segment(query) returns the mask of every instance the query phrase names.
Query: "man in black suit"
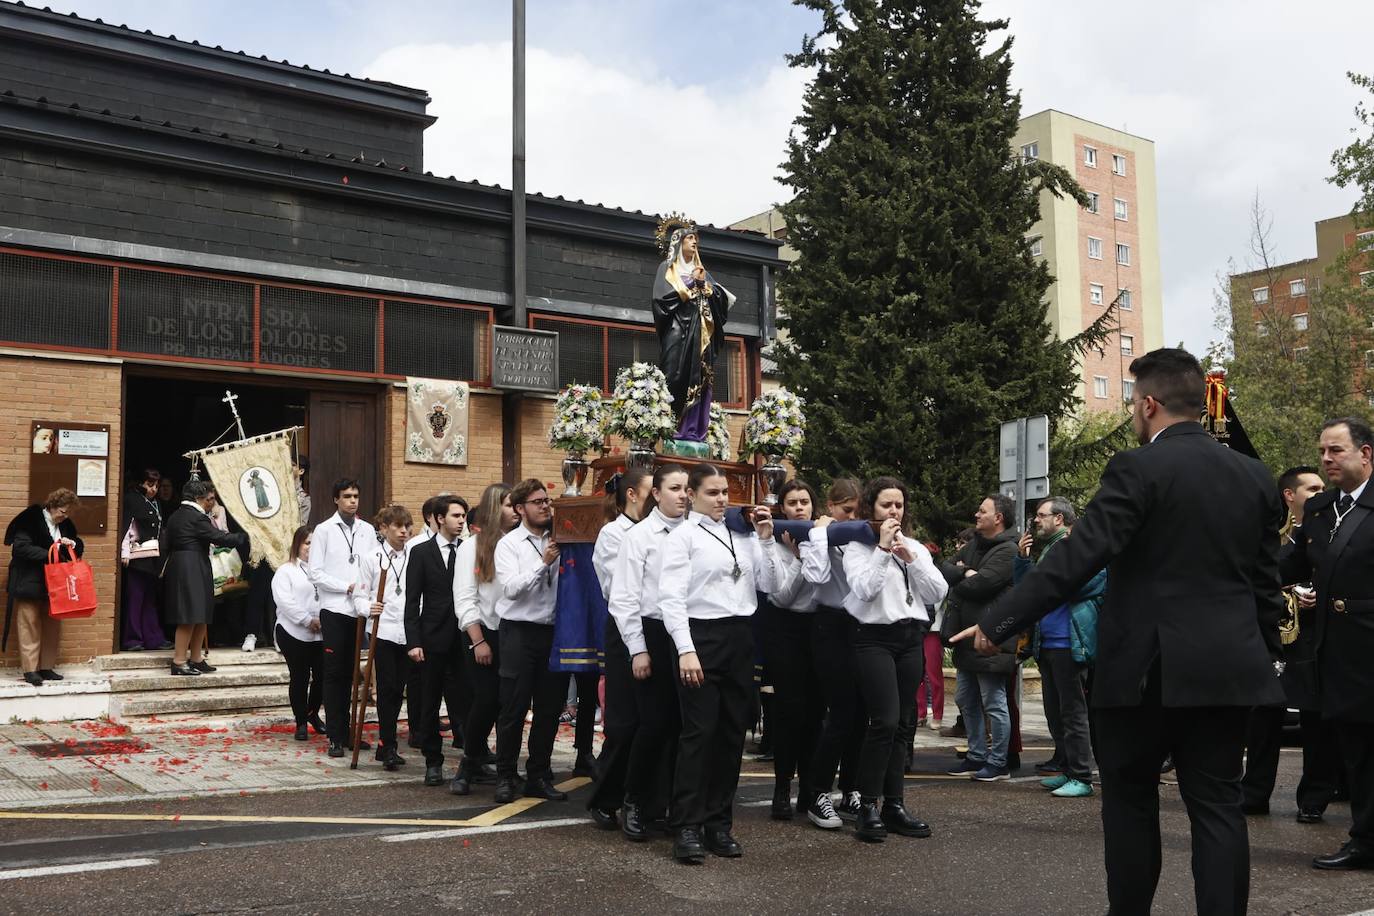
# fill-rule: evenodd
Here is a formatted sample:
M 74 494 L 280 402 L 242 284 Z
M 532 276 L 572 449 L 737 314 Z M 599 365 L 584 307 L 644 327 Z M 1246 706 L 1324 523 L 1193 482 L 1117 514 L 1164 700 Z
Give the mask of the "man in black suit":
M 458 624 L 454 609 L 453 585 L 457 548 L 466 517 L 465 505 L 455 496 L 442 496 L 435 499 L 435 513 L 440 525 L 435 535 L 412 548 L 407 559 L 405 620 L 406 642 L 409 657 L 421 667 L 420 713 L 419 722 L 423 738 L 422 747 L 426 765 L 424 784 L 430 787 L 443 784 L 443 740 L 439 730 L 439 710 L 449 666 L 461 662 Z
M 1162 761 L 1171 753 L 1193 830 L 1192 861 L 1197 911 L 1204 914 L 1244 914 L 1248 902 L 1249 850 L 1239 781 L 1249 707 L 1284 701 L 1274 662 L 1279 657 L 1278 618 L 1283 607 L 1278 578 L 1278 530 L 1284 516 L 1272 478 L 1261 463 L 1216 443 L 1197 422 L 1203 408 L 1204 378 L 1196 358 L 1181 349 L 1160 349 L 1134 360 L 1133 425 L 1142 448 L 1116 454 L 1108 463 L 1098 492 L 1073 533 L 958 639 L 971 639 L 986 654 L 1067 600 L 1103 566 L 1109 566 L 1108 587 L 1098 626 L 1098 659 L 1092 695 L 1102 784 L 1104 847 L 1110 913 L 1149 913 L 1161 868 L 1158 783 Z
M 1374 488 L 1367 487 L 1371 474 L 1374 433 L 1365 421 L 1351 417 L 1327 421 L 1320 435 L 1322 468 L 1332 489 L 1307 500 L 1301 528 L 1294 528 L 1294 547 L 1282 560 L 1283 582 L 1313 581 L 1316 591 L 1315 631 L 1305 653 L 1290 652 L 1289 663 L 1295 667 L 1314 665 L 1319 675 L 1322 716 L 1334 723 L 1346 772 L 1353 821 L 1349 841 L 1336 853 L 1315 858 L 1315 868 L 1334 870 L 1374 868 L 1374 590 L 1374 521 Z

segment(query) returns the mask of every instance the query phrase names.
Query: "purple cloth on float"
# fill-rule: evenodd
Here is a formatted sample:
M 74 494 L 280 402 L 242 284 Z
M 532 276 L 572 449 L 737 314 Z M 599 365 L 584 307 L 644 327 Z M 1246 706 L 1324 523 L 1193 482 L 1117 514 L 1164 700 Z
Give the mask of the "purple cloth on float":
M 712 385 L 706 384 L 700 394 L 699 399 L 684 410 L 675 438 L 683 441 L 706 442 L 712 401 Z
M 584 673 L 598 671 L 604 654 L 604 632 L 609 613 L 593 564 L 594 543 L 561 544 L 553 643 L 550 659 L 550 671 Z

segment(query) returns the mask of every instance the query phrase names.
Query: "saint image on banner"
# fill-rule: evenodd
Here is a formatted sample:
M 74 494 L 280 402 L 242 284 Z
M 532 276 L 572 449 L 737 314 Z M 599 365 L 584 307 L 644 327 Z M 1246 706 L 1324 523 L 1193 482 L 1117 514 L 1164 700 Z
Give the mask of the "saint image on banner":
M 705 269 L 700 258 L 698 229 L 692 222 L 679 215 L 671 215 L 660 224 L 656 239 L 665 258 L 658 267 L 653 288 L 653 313 L 660 349 L 659 365 L 665 375 L 678 423 L 677 440 L 705 442 L 713 396 L 715 358 L 724 345 L 724 326 L 736 297 L 717 283 Z
M 266 467 L 254 466 L 242 473 L 239 483 L 240 494 L 244 505 L 253 516 L 259 518 L 269 518 L 279 510 L 281 505 L 280 487 L 273 475 Z

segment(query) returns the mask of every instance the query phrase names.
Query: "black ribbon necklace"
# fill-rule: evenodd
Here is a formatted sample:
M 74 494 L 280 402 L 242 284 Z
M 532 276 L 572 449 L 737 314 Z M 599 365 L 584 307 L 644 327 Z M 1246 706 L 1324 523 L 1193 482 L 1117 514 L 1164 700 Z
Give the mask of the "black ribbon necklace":
M 408 559 L 408 553 L 403 549 L 399 552 L 402 559 L 401 567 L 399 571 L 395 568 L 394 563 L 395 555 L 393 550 L 388 543 L 386 551 L 387 563 L 390 572 L 395 583 L 394 593 L 398 596 L 402 594 L 402 578 Z
M 890 551 L 889 555 L 896 561 L 900 568 L 905 589 L 905 601 L 908 606 L 914 605 L 914 596 L 912 592 L 908 572 L 909 565 Z M 900 538 L 900 533 L 895 537 Z M 898 542 L 894 540 L 894 546 Z
M 719 543 L 729 551 L 733 562 L 733 567 L 731 571 L 732 579 L 737 582 L 741 577 L 743 572 L 739 564 L 736 551 L 733 544 L 733 535 L 731 530 L 727 528 L 727 535 L 729 539 L 729 543 L 719 537 L 704 525 L 700 525 L 701 530 Z
M 534 550 L 542 563 L 544 554 L 536 542 L 530 538 L 533 537 L 527 533 L 526 540 Z M 551 571 L 547 564 L 544 564 L 544 586 L 547 587 L 551 586 Z
M 357 531 L 356 522 L 352 525 L 347 525 L 342 521 L 337 523 L 347 540 L 350 551 L 348 561 L 350 565 L 356 563 L 356 553 L 354 549 L 354 543 L 356 539 Z

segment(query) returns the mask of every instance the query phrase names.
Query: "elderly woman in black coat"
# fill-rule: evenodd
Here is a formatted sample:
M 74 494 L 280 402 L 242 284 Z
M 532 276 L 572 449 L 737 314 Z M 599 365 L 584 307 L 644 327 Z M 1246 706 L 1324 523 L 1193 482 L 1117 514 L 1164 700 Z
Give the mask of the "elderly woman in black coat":
M 223 531 L 216 528 L 207 514 L 215 502 L 215 489 L 210 483 L 192 479 L 182 488 L 182 502 L 166 521 L 162 537 L 162 555 L 166 557 L 165 577 L 166 589 L 165 595 L 169 620 L 176 625 L 174 656 L 170 668 L 171 674 L 192 676 L 217 670 L 203 659 L 206 630 L 213 614 L 214 602 L 212 570 L 209 559 L 210 545 L 236 547 L 248 543 L 247 533 Z
M 43 504 L 30 505 L 12 521 L 6 530 L 4 544 L 13 548 L 7 587 L 9 599 L 3 633 L 7 640 L 12 616 L 17 616 L 20 661 L 24 680 L 34 686 L 40 686 L 44 680 L 60 680 L 61 676 L 55 670 L 61 622 L 48 614 L 48 592 L 44 571 L 52 545 L 59 542 L 80 557 L 85 548 L 68 514 L 80 503 L 73 490 L 62 488 L 51 492 Z

